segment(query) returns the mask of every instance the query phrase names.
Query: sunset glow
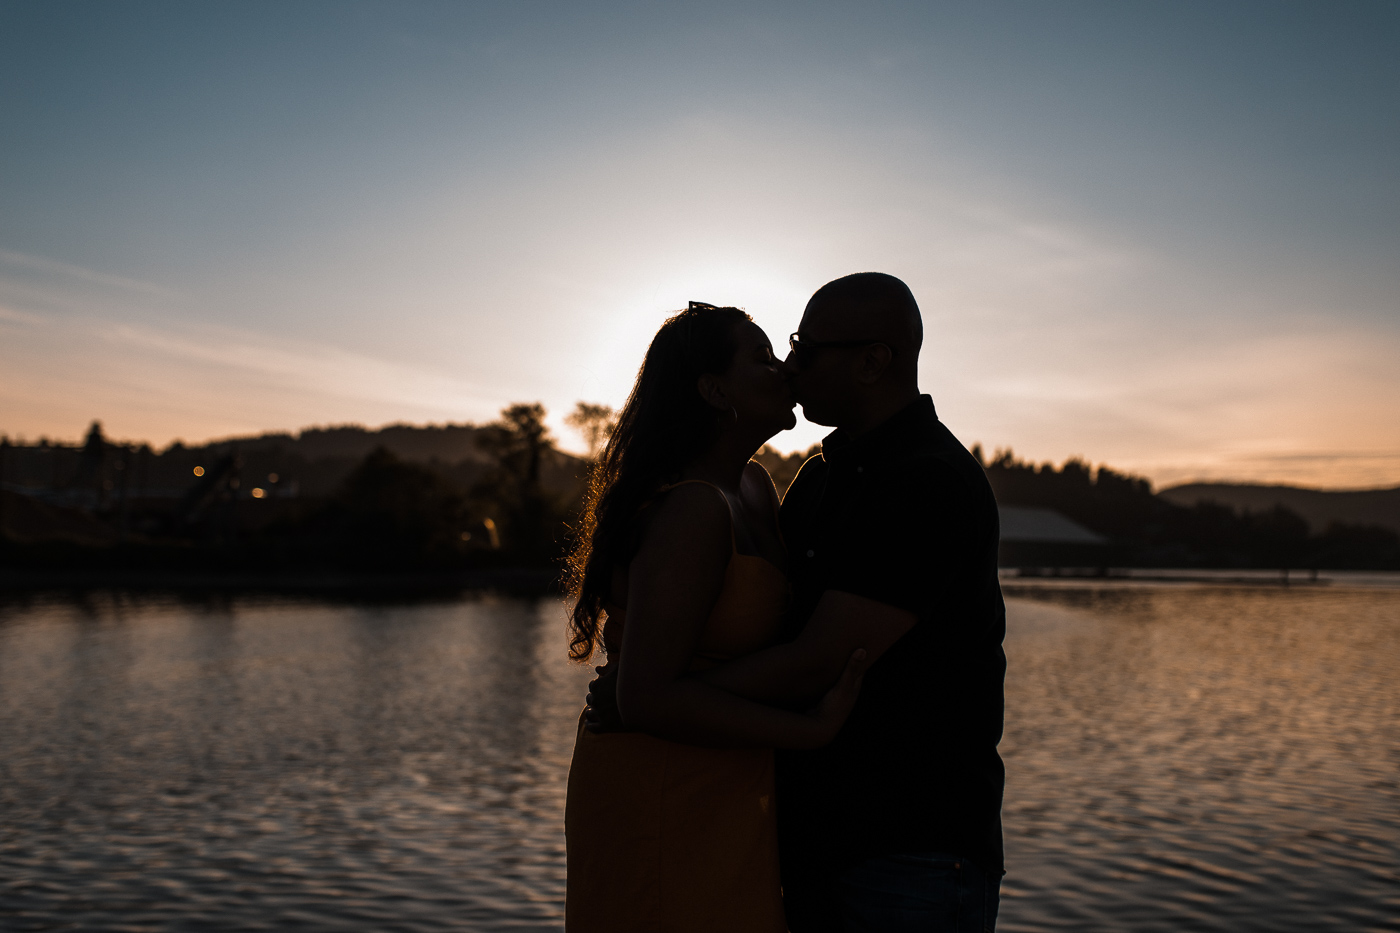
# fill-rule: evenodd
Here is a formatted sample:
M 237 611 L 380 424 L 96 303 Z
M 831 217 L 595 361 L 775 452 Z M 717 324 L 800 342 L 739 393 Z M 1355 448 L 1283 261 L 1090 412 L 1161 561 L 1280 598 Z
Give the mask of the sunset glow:
M 631 10 L 619 4 L 545 7 L 368 4 L 79 6 L 8 3 L 0 14 L 0 115 L 10 132 L 0 155 L 0 434 L 75 442 L 94 418 L 115 438 L 165 443 L 335 423 L 488 421 L 508 402 L 542 400 L 565 447 L 584 449 L 562 417 L 578 399 L 620 405 L 654 328 L 689 299 L 742 305 L 781 347 L 813 289 L 837 275 L 874 268 L 906 279 L 925 311 L 922 385 L 962 440 L 1044 461 L 1079 456 L 1168 482 L 1218 478 L 1353 488 L 1400 484 L 1400 59 L 1400 11 L 1394 5 L 1002 4 L 753 10 L 746 6 Z M 804 449 L 824 433 L 803 421 L 774 446 Z

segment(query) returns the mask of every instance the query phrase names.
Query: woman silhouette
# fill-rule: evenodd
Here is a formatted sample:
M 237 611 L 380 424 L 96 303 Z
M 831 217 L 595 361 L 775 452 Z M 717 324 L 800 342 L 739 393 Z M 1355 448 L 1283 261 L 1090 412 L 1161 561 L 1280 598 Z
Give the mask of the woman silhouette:
M 620 721 L 607 732 L 592 732 L 581 717 L 569 778 L 566 817 L 568 875 L 566 927 L 572 933 L 643 931 L 756 931 L 780 933 L 786 929 L 779 884 L 773 793 L 773 748 L 814 748 L 831 741 L 849 713 L 859 687 L 860 651 L 818 707 L 806 714 L 765 706 L 717 690 L 687 675 L 769 646 L 778 636 L 788 596 L 775 490 L 769 475 L 751 457 L 769 437 L 794 425 L 794 402 L 768 338 L 743 310 L 696 303 L 666 321 L 652 341 L 616 428 L 593 473 L 572 567 L 571 657 L 585 662 L 600 645 L 608 657 L 591 689 L 614 692 Z

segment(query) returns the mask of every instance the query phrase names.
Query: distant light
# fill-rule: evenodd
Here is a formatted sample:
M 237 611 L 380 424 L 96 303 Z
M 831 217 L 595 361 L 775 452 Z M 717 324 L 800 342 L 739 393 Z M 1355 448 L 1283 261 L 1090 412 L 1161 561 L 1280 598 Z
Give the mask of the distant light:
M 460 533 L 460 537 L 463 542 L 470 541 L 472 537 L 471 533 L 468 531 L 464 531 Z
M 251 490 L 252 497 L 260 499 L 265 497 L 266 491 L 262 488 L 256 487 Z
M 197 477 L 202 477 L 205 473 L 204 467 L 196 465 L 193 469 L 193 474 Z
M 488 534 L 490 547 L 497 550 L 500 548 L 500 540 L 497 527 L 493 520 L 489 517 L 482 520 L 482 524 Z
M 278 475 L 276 472 L 268 474 L 268 482 L 271 484 L 275 484 L 280 480 Z

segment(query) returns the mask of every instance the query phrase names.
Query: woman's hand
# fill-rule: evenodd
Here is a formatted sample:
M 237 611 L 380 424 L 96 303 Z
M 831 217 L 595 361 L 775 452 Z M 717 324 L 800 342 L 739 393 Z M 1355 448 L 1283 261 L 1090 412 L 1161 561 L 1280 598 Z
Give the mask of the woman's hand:
M 827 692 L 817 706 L 807 712 L 815 722 L 815 744 L 811 747 L 819 747 L 828 743 L 836 736 L 849 716 L 859 694 L 866 665 L 867 652 L 863 649 L 856 649 L 849 658 L 840 678 Z

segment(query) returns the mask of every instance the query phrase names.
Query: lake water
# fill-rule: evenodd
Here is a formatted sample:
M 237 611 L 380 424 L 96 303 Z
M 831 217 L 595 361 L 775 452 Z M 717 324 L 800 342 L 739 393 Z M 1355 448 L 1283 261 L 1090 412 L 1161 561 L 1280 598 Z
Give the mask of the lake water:
M 106 595 L 79 602 L 55 599 L 0 605 L 0 930 L 559 930 L 562 925 L 564 784 L 576 717 L 590 675 L 564 658 L 562 604 L 491 599 L 376 607 L 242 599 L 199 603 Z M 1365 588 L 1240 588 L 1121 585 L 1009 588 L 1006 832 L 1010 872 L 1004 886 L 1001 930 L 1400 931 L 1400 590 Z

